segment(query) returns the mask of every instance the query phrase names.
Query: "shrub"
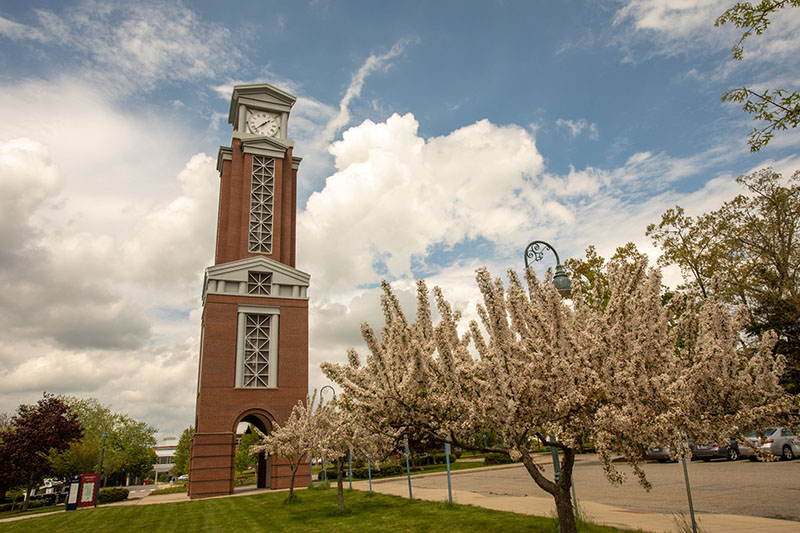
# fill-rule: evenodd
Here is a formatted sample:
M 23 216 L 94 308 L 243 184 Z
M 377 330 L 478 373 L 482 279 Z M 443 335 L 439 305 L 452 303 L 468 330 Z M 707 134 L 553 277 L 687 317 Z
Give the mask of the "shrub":
M 446 462 L 446 454 L 442 453 L 440 454 L 436 454 L 434 455 L 436 464 L 445 464 Z M 450 464 L 454 463 L 457 459 L 456 455 L 451 453 L 449 458 Z M 431 464 L 433 463 L 428 463 Z
M 405 472 L 405 466 L 394 464 L 382 464 L 379 471 L 374 465 L 371 468 L 372 478 L 377 478 L 394 476 L 399 475 Z M 370 476 L 366 465 L 362 468 L 355 468 L 355 463 L 352 473 L 354 479 L 366 479 Z M 329 482 L 335 482 L 336 478 L 336 472 L 335 468 L 327 468 L 327 478 Z M 346 480 L 348 479 L 347 467 L 345 466 L 343 473 L 343 479 Z M 322 480 L 322 470 L 317 477 L 318 480 Z
M 483 460 L 486 465 L 496 465 L 513 463 L 509 455 L 505 453 L 488 453 Z
M 160 489 L 154 490 L 150 492 L 150 495 L 157 495 L 179 493 L 188 492 L 188 485 L 176 485 L 176 486 Z
M 24 502 L 20 500 L 21 501 L 0 504 L 0 512 L 8 512 L 13 510 L 20 511 L 22 507 Z M 29 503 L 29 509 L 32 509 L 44 506 L 45 502 L 42 500 L 31 500 Z
M 119 501 L 122 501 L 128 498 L 129 493 L 128 489 L 120 487 L 115 487 L 111 488 L 106 488 L 100 489 L 98 497 L 98 503 L 101 504 Z

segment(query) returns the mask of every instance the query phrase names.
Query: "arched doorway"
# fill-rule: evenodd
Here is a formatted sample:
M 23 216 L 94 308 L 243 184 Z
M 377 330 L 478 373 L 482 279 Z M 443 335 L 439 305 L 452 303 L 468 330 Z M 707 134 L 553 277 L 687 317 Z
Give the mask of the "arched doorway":
M 269 434 L 272 430 L 272 422 L 270 417 L 265 413 L 258 411 L 251 411 L 244 414 L 237 423 L 234 432 L 237 442 L 240 437 L 250 431 L 250 425 L 254 426 L 264 434 Z M 265 452 L 259 452 L 256 464 L 256 472 L 257 488 L 270 488 L 272 460 Z

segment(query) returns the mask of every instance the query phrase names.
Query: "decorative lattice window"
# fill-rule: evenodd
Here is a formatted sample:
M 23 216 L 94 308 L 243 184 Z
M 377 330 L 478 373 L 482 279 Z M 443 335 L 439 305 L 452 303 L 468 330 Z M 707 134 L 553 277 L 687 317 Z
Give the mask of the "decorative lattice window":
M 250 209 L 249 236 L 249 252 L 272 253 L 273 213 L 274 173 L 274 158 L 253 155 L 251 182 Z
M 272 273 L 254 272 L 248 272 L 248 294 L 257 295 L 270 295 L 271 291 Z
M 269 387 L 269 380 L 270 332 L 271 315 L 247 314 L 245 326 L 243 382 L 243 387 Z

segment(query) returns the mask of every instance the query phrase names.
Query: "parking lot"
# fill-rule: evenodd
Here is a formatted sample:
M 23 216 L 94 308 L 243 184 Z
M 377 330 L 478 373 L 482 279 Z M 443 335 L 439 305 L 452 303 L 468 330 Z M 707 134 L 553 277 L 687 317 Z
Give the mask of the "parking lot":
M 707 463 L 700 461 L 691 462 L 688 467 L 695 511 L 699 513 L 730 513 L 800 521 L 800 460 L 764 463 L 760 462 L 715 460 Z M 622 471 L 628 473 L 628 479 L 622 486 L 612 486 L 605 478 L 599 463 L 593 455 L 579 456 L 573 476 L 578 502 L 582 499 L 616 506 L 635 511 L 664 512 L 689 512 L 682 466 L 678 463 L 650 463 L 645 465 L 645 470 L 653 488 L 648 493 L 636 482 L 631 470 L 623 465 L 618 465 Z M 452 476 L 453 489 L 475 492 L 489 496 L 507 495 L 512 496 L 548 496 L 537 487 L 522 465 L 500 470 L 465 472 Z M 446 477 L 413 478 L 413 486 L 424 488 L 446 488 Z M 552 467 L 548 463 L 544 466 L 547 477 L 552 476 Z

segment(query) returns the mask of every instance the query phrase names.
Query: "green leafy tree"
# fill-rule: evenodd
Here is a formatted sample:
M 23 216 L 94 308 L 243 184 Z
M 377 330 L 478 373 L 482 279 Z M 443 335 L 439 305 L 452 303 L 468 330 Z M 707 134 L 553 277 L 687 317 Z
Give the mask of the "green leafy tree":
M 82 434 L 81 424 L 68 405 L 58 397 L 44 393 L 43 398 L 34 405 L 19 405 L 16 415 L 12 417 L 0 436 L 0 457 L 3 457 L 1 475 L 6 486 L 25 485 L 27 495 L 46 476 L 53 473 L 53 467 L 50 458 L 52 452 L 68 449 Z M 22 509 L 27 510 L 28 502 L 27 498 Z
M 718 210 L 695 217 L 687 216 L 681 207 L 665 211 L 659 224 L 651 224 L 646 232 L 664 252 L 659 261 L 662 266 L 679 265 L 686 283 L 681 289 L 695 289 L 704 299 L 714 295 L 730 304 L 743 307 L 747 312 L 746 331 L 754 338 L 771 329 L 779 337 L 774 351 L 786 355 L 787 367 L 782 384 L 791 392 L 800 392 L 800 170 L 783 183 L 781 176 L 770 169 L 764 169 L 749 175 L 741 176 L 736 180 L 747 190 L 726 203 Z
M 102 447 L 102 436 L 105 431 L 107 435 L 103 465 L 102 480 L 105 485 L 111 476 L 144 476 L 158 459 L 152 448 L 156 445 L 155 429 L 144 422 L 138 421 L 125 414 L 115 413 L 94 398 L 85 399 L 66 396 L 62 398 L 70 406 L 86 429 L 83 438 L 68 450 L 52 454 L 52 460 L 56 473 L 64 477 L 98 470 Z
M 609 282 L 605 270 L 606 260 L 598 254 L 595 246 L 591 245 L 586 249 L 585 259 L 568 258 L 563 264 L 570 277 L 575 288 L 580 287 L 588 305 L 597 310 L 603 310 L 608 303 L 610 296 Z M 626 263 L 633 263 L 644 258 L 643 254 L 639 252 L 634 243 L 629 242 L 624 246 L 617 248 L 611 260 Z
M 250 452 L 251 446 L 256 445 L 259 441 L 258 435 L 250 427 L 244 434 L 243 434 L 236 452 L 235 459 L 235 468 L 237 472 L 241 472 L 249 468 L 253 463 L 255 459 L 255 455 Z
M 195 432 L 193 426 L 189 426 L 182 433 L 177 445 L 175 455 L 173 461 L 174 465 L 170 473 L 175 477 L 188 473 L 190 460 L 191 442 Z
M 776 131 L 797 127 L 800 122 L 800 96 L 798 92 L 780 88 L 776 89 L 767 89 L 762 92 L 744 86 L 724 92 L 721 99 L 742 104 L 743 110 L 754 116 L 754 120 L 761 120 L 767 124 L 762 127 L 753 129 L 748 142 L 751 147 L 751 151 L 756 152 L 769 143 Z M 762 35 L 770 26 L 770 17 L 783 8 L 800 6 L 800 0 L 763 0 L 755 5 L 748 2 L 740 2 L 731 7 L 716 20 L 715 27 L 730 23 L 740 29 L 745 30 L 732 50 L 734 59 L 739 61 L 743 59 L 745 40 L 752 35 Z

